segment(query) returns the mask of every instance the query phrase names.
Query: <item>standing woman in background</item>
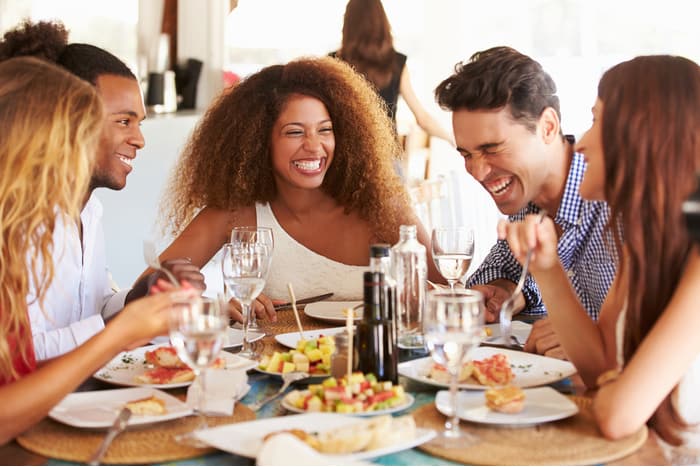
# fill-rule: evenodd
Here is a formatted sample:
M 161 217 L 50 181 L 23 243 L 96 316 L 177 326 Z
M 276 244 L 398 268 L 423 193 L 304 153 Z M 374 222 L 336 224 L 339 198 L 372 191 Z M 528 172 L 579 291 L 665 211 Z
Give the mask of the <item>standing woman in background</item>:
M 442 127 L 422 106 L 413 89 L 406 64 L 407 56 L 394 50 L 391 27 L 382 4 L 380 0 L 349 0 L 345 10 L 341 49 L 330 54 L 347 62 L 370 81 L 386 103 L 388 113 L 396 127 L 396 111 L 399 94 L 405 100 L 417 123 L 429 136 L 435 136 L 455 145 L 453 136 Z

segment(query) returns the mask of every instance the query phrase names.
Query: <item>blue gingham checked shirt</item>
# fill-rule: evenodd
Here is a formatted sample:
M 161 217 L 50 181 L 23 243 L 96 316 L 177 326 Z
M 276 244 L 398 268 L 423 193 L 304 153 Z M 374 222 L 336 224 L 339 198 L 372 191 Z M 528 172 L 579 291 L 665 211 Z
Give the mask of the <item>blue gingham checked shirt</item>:
M 604 231 L 609 215 L 609 209 L 606 203 L 597 201 L 588 201 L 581 198 L 579 188 L 586 165 L 582 155 L 574 153 L 562 200 L 554 221 L 562 230 L 557 247 L 560 260 L 583 306 L 594 320 L 598 319 L 598 313 L 616 273 L 616 256 L 610 243 L 605 243 L 608 236 Z M 505 240 L 498 240 L 478 269 L 467 281 L 467 287 L 478 284 L 485 284 L 498 279 L 507 279 L 517 283 L 522 268 L 512 254 Z M 521 313 L 525 315 L 538 316 L 547 314 L 538 286 L 529 274 L 525 281 L 523 291 L 527 306 Z M 530 202 L 523 210 L 509 217 L 510 221 L 522 220 L 526 215 L 539 212 L 540 208 Z

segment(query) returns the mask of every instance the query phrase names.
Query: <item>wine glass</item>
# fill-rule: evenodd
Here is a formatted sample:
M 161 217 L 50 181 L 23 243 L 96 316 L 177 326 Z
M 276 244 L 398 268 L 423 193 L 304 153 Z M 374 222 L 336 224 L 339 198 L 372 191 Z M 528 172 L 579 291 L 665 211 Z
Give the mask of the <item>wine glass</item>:
M 254 360 L 260 356 L 252 347 L 248 339 L 249 331 L 249 323 L 252 303 L 263 290 L 272 255 L 265 244 L 241 241 L 236 243 L 228 243 L 224 245 L 222 263 L 223 279 L 229 293 L 241 303 L 243 317 L 244 321 L 243 326 L 244 333 L 242 349 L 239 353 L 240 356 Z
M 455 284 L 462 279 L 468 270 L 471 263 L 474 251 L 474 233 L 472 228 L 461 226 L 453 227 L 441 227 L 433 229 L 431 241 L 432 254 L 434 262 L 439 272 L 448 282 L 452 291 L 454 291 Z
M 207 429 L 207 423 L 204 415 L 206 398 L 206 369 L 215 362 L 224 343 L 225 335 L 228 324 L 228 318 L 225 307 L 220 298 L 209 298 L 197 296 L 184 296 L 175 301 L 169 322 L 170 340 L 181 360 L 191 368 L 195 375 L 195 381 L 199 387 L 196 411 L 201 420 L 198 429 Z M 189 433 L 180 437 L 180 440 L 194 446 L 203 444 Z
M 240 240 L 250 241 L 267 245 L 271 256 L 274 250 L 274 239 L 272 229 L 268 227 L 238 226 L 233 228 L 231 232 L 231 243 L 235 243 Z M 257 317 L 255 313 L 252 313 L 249 322 L 249 331 L 258 332 L 263 332 L 257 321 Z
M 445 422 L 445 428 L 435 442 L 445 447 L 462 446 L 475 441 L 475 436 L 461 432 L 459 424 L 457 397 L 458 376 L 462 365 L 473 349 L 479 345 L 484 324 L 484 299 L 480 292 L 469 289 L 462 289 L 454 291 L 443 289 L 429 291 L 423 325 L 426 344 L 435 362 L 445 367 L 450 375 L 450 399 L 452 412 Z

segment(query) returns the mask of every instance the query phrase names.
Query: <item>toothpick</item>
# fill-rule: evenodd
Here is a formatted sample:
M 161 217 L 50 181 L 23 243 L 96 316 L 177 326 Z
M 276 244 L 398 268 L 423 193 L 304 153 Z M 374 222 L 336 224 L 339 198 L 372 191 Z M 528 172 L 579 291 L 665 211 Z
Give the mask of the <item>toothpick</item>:
M 350 384 L 352 371 L 353 361 L 353 329 L 354 311 L 351 307 L 345 310 L 347 315 L 346 324 L 348 336 L 348 347 L 347 370 L 347 377 L 345 389 L 346 395 L 347 397 L 351 397 Z
M 293 289 L 292 284 L 288 282 L 287 286 L 290 296 L 290 300 L 296 321 L 300 335 L 301 340 L 305 340 L 303 333 L 303 329 L 300 320 L 299 314 L 296 305 L 296 300 Z

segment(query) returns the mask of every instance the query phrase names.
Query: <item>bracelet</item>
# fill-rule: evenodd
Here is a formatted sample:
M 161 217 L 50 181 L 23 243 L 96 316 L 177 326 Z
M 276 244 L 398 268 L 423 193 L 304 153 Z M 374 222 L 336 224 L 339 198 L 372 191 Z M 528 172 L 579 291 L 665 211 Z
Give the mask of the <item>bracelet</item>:
M 611 369 L 606 371 L 599 375 L 596 381 L 597 386 L 600 387 L 604 385 L 614 381 L 620 376 L 621 372 L 619 369 L 615 368 L 616 369 Z

